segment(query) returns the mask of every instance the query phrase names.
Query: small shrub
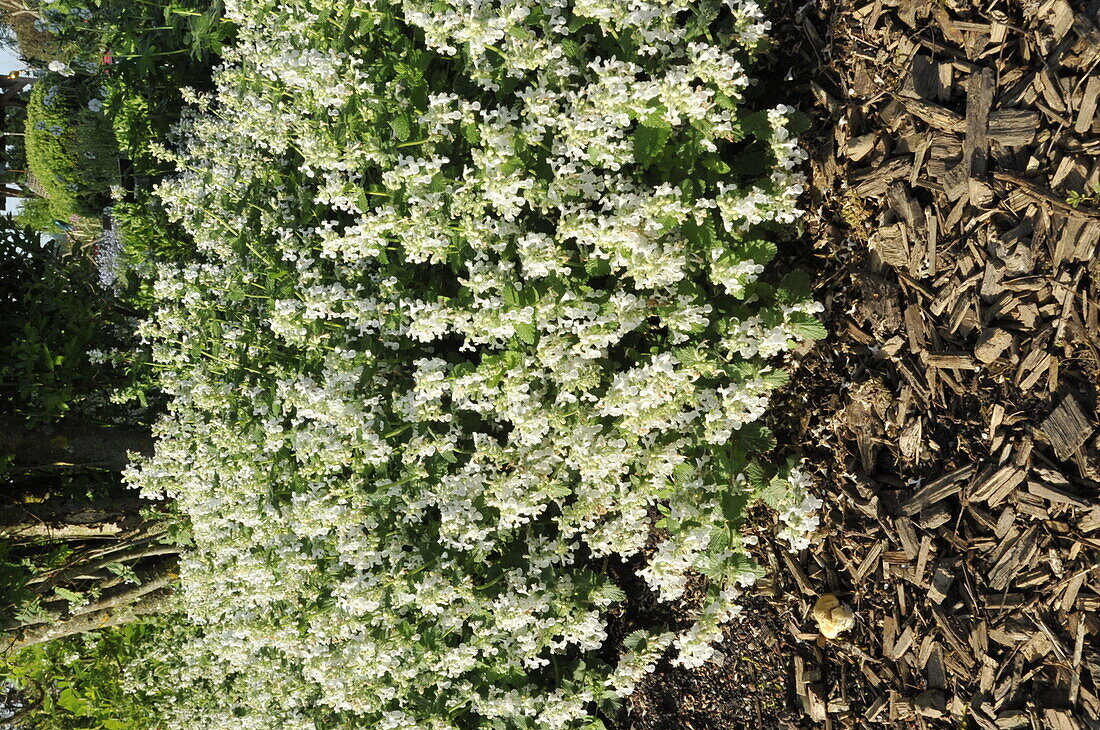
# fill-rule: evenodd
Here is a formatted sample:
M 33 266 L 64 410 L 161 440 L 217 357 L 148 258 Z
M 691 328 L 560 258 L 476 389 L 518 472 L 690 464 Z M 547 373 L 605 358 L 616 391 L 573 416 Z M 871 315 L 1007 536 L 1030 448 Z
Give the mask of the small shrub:
M 124 242 L 124 248 L 134 267 L 140 265 L 138 259 L 150 262 L 165 261 L 183 262 L 194 257 L 194 246 L 182 241 L 184 234 L 177 224 L 171 221 L 160 200 L 150 190 L 136 189 L 127 201 L 116 203 L 111 210 L 111 216 Z
M 118 183 L 118 153 L 110 121 L 102 114 L 98 83 L 83 76 L 64 77 L 58 74 L 47 74 L 34 85 L 27 108 L 26 146 L 29 169 L 38 178 L 60 219 L 67 220 L 71 215 L 98 217 L 110 200 L 110 187 Z
M 127 201 L 115 203 L 109 211 L 118 241 L 117 267 L 111 274 L 117 295 L 135 310 L 146 312 L 153 308 L 155 301 L 153 290 L 157 265 L 170 262 L 181 263 L 194 257 L 194 248 L 178 225 L 170 220 L 159 199 L 150 190 L 136 189 Z
M 233 36 L 234 24 L 225 21 L 222 0 L 143 0 L 139 2 L 118 2 L 114 0 L 53 0 L 40 6 L 44 26 L 52 30 L 71 64 L 95 74 L 106 89 L 104 100 L 123 156 L 131 160 L 138 174 L 158 174 L 168 169 L 150 150 L 150 145 L 165 140 L 183 108 L 182 88 L 208 89 L 211 69 L 217 62 L 222 44 Z

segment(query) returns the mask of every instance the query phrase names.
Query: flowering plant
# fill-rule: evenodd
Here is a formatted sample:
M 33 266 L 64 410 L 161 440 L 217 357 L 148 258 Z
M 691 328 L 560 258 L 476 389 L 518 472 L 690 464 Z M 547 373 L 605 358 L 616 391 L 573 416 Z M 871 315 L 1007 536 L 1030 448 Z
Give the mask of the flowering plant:
M 790 108 L 753 110 L 744 103 L 745 67 L 768 27 L 752 0 L 404 0 L 235 0 L 225 10 L 239 32 L 210 94 L 196 95 L 173 159 L 182 173 L 158 190 L 170 211 L 195 239 L 200 259 L 159 271 L 157 313 L 143 326 L 174 402 L 159 427 L 158 451 L 128 475 L 147 496 L 173 496 L 192 521 L 194 548 L 181 564 L 184 605 L 198 627 L 174 673 L 159 671 L 159 682 L 189 689 L 166 709 L 168 727 L 303 728 L 354 726 L 401 729 L 598 727 L 593 712 L 627 693 L 666 651 L 686 667 L 705 663 L 756 571 L 737 529 L 747 505 L 763 497 L 777 506 L 800 499 L 783 476 L 765 479 L 751 455 L 775 444 L 758 419 L 785 376 L 770 360 L 802 339 L 822 336 L 805 279 L 792 275 L 778 286 L 760 280 L 780 229 L 797 218 L 803 154 L 789 134 Z M 604 611 L 625 596 L 594 564 L 641 554 L 656 526 L 666 535 L 638 572 L 663 601 L 678 598 L 691 575 L 705 575 L 712 586 L 689 631 L 633 634 L 616 666 L 605 666 L 594 654 L 606 639 Z

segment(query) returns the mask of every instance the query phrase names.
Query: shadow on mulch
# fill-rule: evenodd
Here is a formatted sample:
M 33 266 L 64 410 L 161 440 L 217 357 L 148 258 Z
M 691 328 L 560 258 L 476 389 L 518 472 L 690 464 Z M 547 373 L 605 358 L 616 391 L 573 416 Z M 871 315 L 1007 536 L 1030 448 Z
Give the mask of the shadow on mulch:
M 625 700 L 622 712 L 611 726 L 620 730 L 766 730 L 797 726 L 787 677 L 793 652 L 783 608 L 760 594 L 743 599 L 744 614 L 727 628 L 726 638 L 721 647 L 722 660 L 691 671 L 671 664 L 667 658 L 639 683 L 635 692 Z M 606 570 L 631 599 L 610 616 L 605 661 L 614 662 L 624 638 L 635 629 L 663 626 L 682 631 L 690 627 L 684 608 L 702 601 L 705 587 L 702 580 L 689 585 L 684 597 L 675 604 L 661 603 L 635 573 L 642 565 L 641 557 L 625 563 L 611 563 Z M 759 587 L 766 589 L 769 584 L 765 580 Z
M 772 603 L 757 595 L 744 601 L 744 618 L 733 623 L 722 646 L 725 658 L 721 664 L 690 671 L 674 668 L 665 664 L 639 684 L 636 694 L 628 700 L 626 718 L 621 727 L 632 730 L 671 730 L 678 728 L 701 730 L 720 730 L 780 728 L 794 720 L 787 694 L 787 677 L 792 650 L 780 615 Z

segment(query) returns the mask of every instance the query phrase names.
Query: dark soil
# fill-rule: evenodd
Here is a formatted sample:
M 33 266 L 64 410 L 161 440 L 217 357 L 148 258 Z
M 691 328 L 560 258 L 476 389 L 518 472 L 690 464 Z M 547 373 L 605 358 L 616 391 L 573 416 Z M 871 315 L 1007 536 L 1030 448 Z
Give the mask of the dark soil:
M 640 684 L 635 694 L 628 699 L 626 717 L 622 727 L 631 730 L 664 730 L 674 728 L 694 730 L 723 730 L 735 728 L 776 728 L 791 724 L 795 717 L 787 693 L 787 675 L 793 648 L 780 613 L 773 604 L 761 597 L 754 597 L 744 602 L 745 618 L 732 624 L 722 648 L 726 659 L 720 664 L 689 671 L 662 666 Z

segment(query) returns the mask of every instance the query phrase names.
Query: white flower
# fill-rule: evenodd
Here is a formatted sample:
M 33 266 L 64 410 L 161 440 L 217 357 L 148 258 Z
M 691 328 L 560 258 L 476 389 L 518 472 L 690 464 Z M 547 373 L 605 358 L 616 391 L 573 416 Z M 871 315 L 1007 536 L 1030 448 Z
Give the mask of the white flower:
M 73 76 L 75 72 L 71 69 L 69 65 L 59 60 L 53 60 L 48 65 L 48 69 L 63 76 L 69 77 Z
M 783 525 L 777 535 L 789 543 L 793 552 L 808 548 L 810 544 L 809 536 L 818 528 L 820 518 L 819 511 L 824 503 L 808 491 L 812 483 L 808 476 L 799 469 L 793 469 L 788 478 L 790 492 L 788 496 L 778 508 L 778 516 Z
M 103 102 L 99 99 L 93 98 L 87 102 L 87 108 L 91 111 L 97 113 L 101 111 L 104 106 Z

